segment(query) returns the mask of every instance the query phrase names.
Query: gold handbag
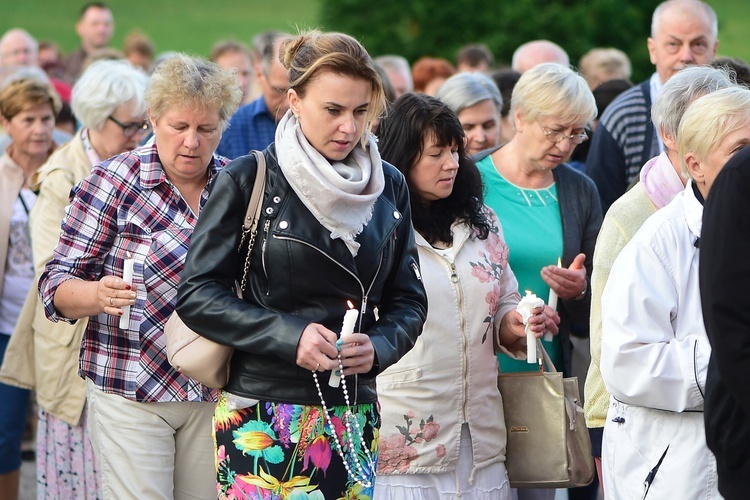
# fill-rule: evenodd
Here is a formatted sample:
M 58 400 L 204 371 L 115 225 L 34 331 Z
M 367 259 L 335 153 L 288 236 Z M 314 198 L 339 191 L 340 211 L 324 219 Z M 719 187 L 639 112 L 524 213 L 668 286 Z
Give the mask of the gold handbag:
M 228 380 L 232 348 L 212 341 L 203 337 L 198 333 L 190 329 L 174 311 L 167 320 L 164 330 L 169 363 L 178 371 L 183 373 L 206 386 L 214 388 L 223 388 Z M 242 228 L 243 232 L 239 247 L 241 249 L 247 236 L 250 236 L 245 262 L 242 284 L 236 283 L 237 296 L 241 298 L 246 285 L 250 257 L 254 244 L 257 227 L 261 212 L 266 170 L 265 158 L 262 152 L 252 151 L 256 158 L 257 170 L 255 182 Z
M 562 373 L 557 372 L 542 344 L 537 339 L 537 352 L 544 356 L 539 360 L 540 370 L 535 372 L 501 373 L 498 378 L 498 386 L 501 393 L 507 433 L 506 466 L 511 488 L 565 488 L 589 485 L 597 472 L 591 453 L 591 443 L 579 397 L 577 377 L 563 378 Z M 544 371 L 545 364 L 548 371 Z

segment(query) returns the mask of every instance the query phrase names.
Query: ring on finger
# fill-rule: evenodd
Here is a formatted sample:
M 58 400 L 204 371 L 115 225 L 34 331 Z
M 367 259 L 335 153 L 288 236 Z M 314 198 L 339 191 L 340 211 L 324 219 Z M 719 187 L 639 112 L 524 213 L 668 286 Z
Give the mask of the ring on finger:
M 320 363 L 316 363 L 316 367 L 315 367 L 314 371 L 317 372 L 320 366 Z
M 110 297 L 110 304 L 113 308 L 115 304 L 114 303 L 115 298 L 114 297 Z

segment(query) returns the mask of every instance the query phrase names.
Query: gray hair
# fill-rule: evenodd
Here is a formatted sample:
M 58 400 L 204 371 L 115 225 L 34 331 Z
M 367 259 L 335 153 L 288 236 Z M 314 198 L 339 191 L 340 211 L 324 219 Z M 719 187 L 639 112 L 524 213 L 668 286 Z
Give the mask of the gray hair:
M 38 55 L 38 43 L 36 39 L 27 31 L 21 28 L 13 28 L 4 33 L 0 41 L 0 65 L 1 65 L 6 56 L 5 51 L 5 46 L 9 38 L 13 36 L 23 36 L 26 40 L 31 46 L 34 53 Z
M 654 11 L 652 16 L 651 31 L 651 38 L 655 37 L 665 11 L 673 7 L 682 5 L 687 11 L 696 12 L 696 7 L 702 10 L 710 24 L 712 37 L 716 40 L 718 36 L 718 21 L 716 13 L 709 5 L 702 1 L 698 0 L 666 0 L 658 5 Z
M 134 67 L 126 61 L 120 60 L 100 60 L 93 63 L 88 67 L 75 84 L 72 91 L 71 108 L 74 114 L 84 127 L 99 130 L 103 127 L 108 117 L 115 112 L 116 108 L 124 104 L 131 105 L 134 116 L 144 115 L 146 111 L 145 94 L 148 78 L 144 72 Z
M 166 111 L 175 107 L 200 108 L 218 111 L 221 131 L 225 130 L 231 117 L 238 108 L 242 92 L 234 71 L 225 71 L 215 63 L 200 58 L 179 53 L 157 65 L 147 87 L 145 98 L 153 119 L 158 121 Z
M 397 55 L 385 55 L 374 58 L 374 62 L 382 67 L 387 73 L 394 72 L 401 72 L 409 83 L 409 88 L 413 90 L 413 82 L 411 68 L 408 62 L 404 57 Z
M 499 116 L 502 110 L 503 102 L 499 89 L 492 79 L 478 72 L 472 73 L 464 72 L 452 76 L 445 81 L 438 91 L 434 96 L 449 106 L 456 115 L 460 114 L 463 110 L 471 107 L 485 100 L 491 100 L 495 105 Z
M 664 84 L 655 101 L 651 111 L 653 124 L 657 132 L 661 135 L 676 140 L 679 125 L 682 118 L 689 105 L 696 99 L 702 96 L 733 85 L 733 81 L 728 73 L 722 69 L 717 69 L 707 66 L 692 66 L 679 71 Z

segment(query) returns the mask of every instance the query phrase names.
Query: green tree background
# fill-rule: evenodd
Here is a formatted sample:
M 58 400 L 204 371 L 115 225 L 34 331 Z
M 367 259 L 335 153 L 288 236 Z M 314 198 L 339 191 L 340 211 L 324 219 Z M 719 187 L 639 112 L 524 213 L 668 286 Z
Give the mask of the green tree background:
M 522 0 L 494 2 L 485 0 L 467 0 L 440 2 L 433 0 L 321 0 L 321 22 L 328 29 L 346 32 L 358 38 L 374 56 L 390 53 L 403 55 L 412 62 L 421 56 L 443 57 L 453 61 L 458 48 L 468 43 L 484 42 L 494 54 L 498 65 L 509 64 L 514 49 L 526 41 L 542 38 L 553 41 L 565 48 L 573 62 L 578 61 L 583 54 L 593 47 L 615 47 L 627 52 L 633 65 L 633 81 L 641 81 L 653 72 L 644 41 L 650 34 L 651 14 L 660 1 L 654 0 L 561 0 L 553 3 L 548 0 Z

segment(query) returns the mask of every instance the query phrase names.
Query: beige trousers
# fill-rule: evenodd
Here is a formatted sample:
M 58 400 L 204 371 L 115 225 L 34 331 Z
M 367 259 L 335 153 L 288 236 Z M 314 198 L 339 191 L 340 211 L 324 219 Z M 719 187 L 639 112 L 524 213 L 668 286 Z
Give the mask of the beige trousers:
M 102 490 L 105 499 L 153 499 L 216 499 L 216 478 L 212 432 L 212 421 L 215 403 L 201 402 L 142 403 L 129 400 L 118 395 L 106 393 L 87 380 L 87 399 L 90 435 L 102 476 Z

